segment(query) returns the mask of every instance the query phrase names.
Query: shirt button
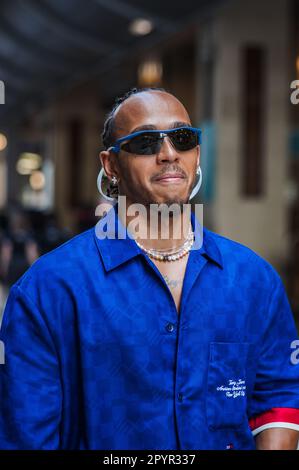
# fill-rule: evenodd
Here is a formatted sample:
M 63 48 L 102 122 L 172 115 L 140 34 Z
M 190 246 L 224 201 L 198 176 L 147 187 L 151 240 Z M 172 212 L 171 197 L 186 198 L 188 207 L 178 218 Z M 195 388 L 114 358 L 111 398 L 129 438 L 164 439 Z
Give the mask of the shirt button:
M 182 393 L 178 393 L 177 397 L 179 402 L 182 402 L 183 401 L 183 397 Z
M 169 332 L 172 332 L 174 329 L 174 325 L 172 323 L 168 323 L 166 326 L 166 330 Z

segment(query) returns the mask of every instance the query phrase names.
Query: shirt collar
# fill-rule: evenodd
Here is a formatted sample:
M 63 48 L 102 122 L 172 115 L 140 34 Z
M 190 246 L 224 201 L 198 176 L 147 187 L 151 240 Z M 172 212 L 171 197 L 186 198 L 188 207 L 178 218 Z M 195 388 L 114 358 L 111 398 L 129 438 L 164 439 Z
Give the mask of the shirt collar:
M 96 225 L 94 229 L 94 235 L 96 244 L 101 256 L 106 271 L 109 271 L 119 266 L 133 258 L 139 255 L 145 255 L 130 236 L 126 228 L 122 223 L 118 215 L 118 206 L 116 203 L 108 212 Z M 202 226 L 192 211 L 191 216 L 192 227 L 195 234 L 195 245 L 197 249 L 191 251 L 205 257 L 216 264 L 221 268 L 223 268 L 222 256 L 218 246 L 215 240 L 214 234 Z

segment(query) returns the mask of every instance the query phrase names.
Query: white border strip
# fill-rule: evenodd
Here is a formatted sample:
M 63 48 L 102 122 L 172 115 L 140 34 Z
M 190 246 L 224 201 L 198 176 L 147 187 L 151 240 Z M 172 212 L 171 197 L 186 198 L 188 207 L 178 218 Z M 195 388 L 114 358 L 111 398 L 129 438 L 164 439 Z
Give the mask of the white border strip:
M 253 430 L 252 431 L 253 436 L 254 436 L 263 431 L 267 429 L 274 428 L 283 428 L 292 429 L 298 431 L 299 431 L 299 425 L 297 424 L 285 422 L 272 422 L 261 426 Z

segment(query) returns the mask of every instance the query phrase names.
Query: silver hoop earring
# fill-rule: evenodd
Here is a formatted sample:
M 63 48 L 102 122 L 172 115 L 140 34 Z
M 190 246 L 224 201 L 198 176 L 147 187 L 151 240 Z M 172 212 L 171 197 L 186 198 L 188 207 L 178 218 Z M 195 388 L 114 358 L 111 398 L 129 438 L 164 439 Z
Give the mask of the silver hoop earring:
M 97 180 L 97 186 L 98 190 L 102 197 L 108 201 L 115 201 L 115 198 L 110 197 L 105 194 L 104 193 L 102 189 L 102 179 L 105 174 L 106 177 L 105 171 L 104 173 L 104 168 L 101 168 L 101 169 L 98 175 Z M 111 179 L 115 178 L 117 183 L 117 181 L 116 176 Z
M 197 183 L 193 189 L 190 195 L 189 200 L 193 198 L 198 192 L 201 186 L 202 182 L 202 171 L 199 165 L 198 166 L 196 172 L 197 175 L 199 175 L 199 178 Z

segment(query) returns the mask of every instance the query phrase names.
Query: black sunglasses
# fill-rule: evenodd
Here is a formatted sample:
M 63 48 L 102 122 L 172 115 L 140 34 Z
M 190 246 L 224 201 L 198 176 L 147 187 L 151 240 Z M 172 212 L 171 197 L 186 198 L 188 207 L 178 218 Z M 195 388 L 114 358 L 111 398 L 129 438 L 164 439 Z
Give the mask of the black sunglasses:
M 181 151 L 187 151 L 192 149 L 201 144 L 201 129 L 186 126 L 173 129 L 163 130 L 142 130 L 123 137 L 117 140 L 108 150 L 117 153 L 121 150 L 137 155 L 154 155 L 160 152 L 163 143 L 163 139 L 168 136 L 176 150 Z

